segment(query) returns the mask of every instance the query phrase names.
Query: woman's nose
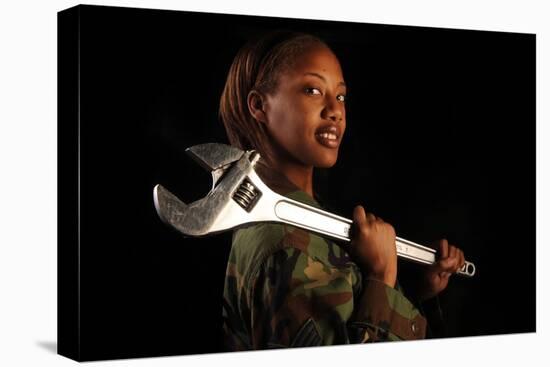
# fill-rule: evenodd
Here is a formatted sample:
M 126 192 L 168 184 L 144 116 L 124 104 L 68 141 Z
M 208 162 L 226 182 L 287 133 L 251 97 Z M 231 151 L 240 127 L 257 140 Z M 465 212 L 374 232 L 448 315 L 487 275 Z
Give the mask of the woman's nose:
M 345 113 L 345 107 L 342 102 L 338 101 L 336 98 L 332 98 L 327 101 L 325 107 L 323 111 L 325 115 L 324 118 L 332 120 L 336 122 L 340 122 L 343 120 Z

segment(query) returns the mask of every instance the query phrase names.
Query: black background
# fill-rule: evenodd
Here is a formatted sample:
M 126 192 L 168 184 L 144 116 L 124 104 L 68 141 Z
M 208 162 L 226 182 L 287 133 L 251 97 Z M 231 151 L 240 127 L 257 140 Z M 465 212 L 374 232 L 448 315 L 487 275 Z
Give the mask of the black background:
M 449 337 L 535 332 L 535 35 L 198 13 L 80 6 L 80 311 L 81 351 L 83 360 L 215 352 L 220 350 L 221 304 L 225 267 L 231 241 L 230 233 L 202 239 L 185 238 L 161 223 L 154 210 L 151 190 L 159 182 L 188 203 L 207 193 L 211 178 L 183 153 L 186 147 L 207 142 L 228 142 L 216 112 L 227 72 L 237 50 L 253 33 L 282 28 L 313 33 L 329 43 L 341 61 L 348 89 L 347 115 L 348 125 L 336 167 L 317 172 L 317 189 L 329 209 L 349 218 L 354 205 L 361 204 L 394 225 L 399 236 L 425 244 L 443 236 L 462 248 L 478 270 L 473 279 L 454 278 L 440 298 Z M 402 264 L 400 281 L 405 285 L 419 268 Z

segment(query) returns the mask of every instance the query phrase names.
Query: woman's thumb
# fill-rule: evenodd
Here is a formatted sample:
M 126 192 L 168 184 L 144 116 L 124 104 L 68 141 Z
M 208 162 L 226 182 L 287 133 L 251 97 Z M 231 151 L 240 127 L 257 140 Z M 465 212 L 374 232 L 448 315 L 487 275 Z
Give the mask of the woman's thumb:
M 362 224 L 366 223 L 367 219 L 366 218 L 366 214 L 364 208 L 360 205 L 359 205 L 354 208 L 354 210 L 353 215 L 354 219 L 358 224 Z

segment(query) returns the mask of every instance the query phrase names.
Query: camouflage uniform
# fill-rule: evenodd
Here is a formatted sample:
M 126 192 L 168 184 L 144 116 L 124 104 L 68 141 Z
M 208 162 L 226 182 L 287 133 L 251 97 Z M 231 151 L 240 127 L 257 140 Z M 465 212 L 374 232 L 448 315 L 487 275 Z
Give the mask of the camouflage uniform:
M 232 247 L 228 261 L 224 290 L 223 310 L 225 347 L 229 350 L 244 350 L 357 343 L 425 338 L 426 320 L 404 295 L 398 287 L 394 289 L 378 281 L 366 278 L 344 250 L 331 241 L 306 231 L 282 224 L 262 223 L 234 231 Z M 282 178 L 267 174 L 263 169 L 257 169 L 264 182 L 274 190 L 290 198 L 318 207 L 318 202 Z

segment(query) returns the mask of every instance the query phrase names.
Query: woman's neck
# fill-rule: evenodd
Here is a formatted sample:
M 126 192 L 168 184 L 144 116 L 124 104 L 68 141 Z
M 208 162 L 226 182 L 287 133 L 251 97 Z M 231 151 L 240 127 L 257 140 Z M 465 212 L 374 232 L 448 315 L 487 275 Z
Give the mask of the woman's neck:
M 279 161 L 273 165 L 273 168 L 277 170 L 301 190 L 305 192 L 313 198 L 313 166 L 308 166 L 298 165 L 294 163 Z

